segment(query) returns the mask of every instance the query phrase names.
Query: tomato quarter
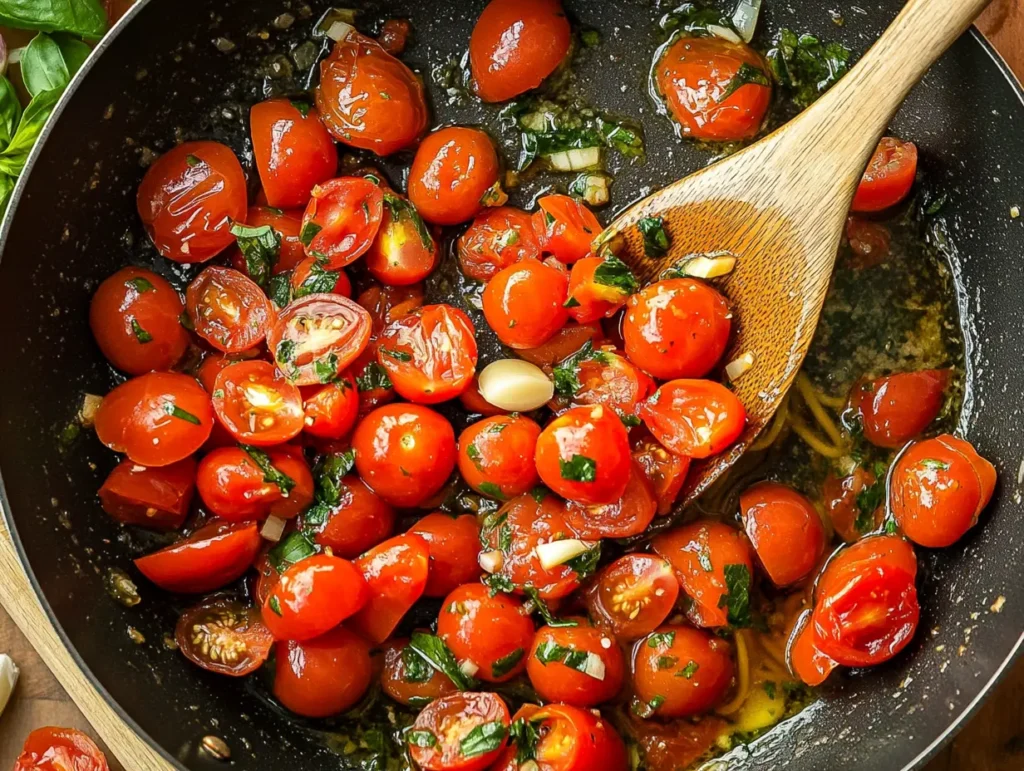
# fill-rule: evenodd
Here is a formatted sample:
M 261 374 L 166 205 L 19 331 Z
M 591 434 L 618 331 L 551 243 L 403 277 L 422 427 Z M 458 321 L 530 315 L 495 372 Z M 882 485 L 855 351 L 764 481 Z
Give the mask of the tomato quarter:
M 94 742 L 84 733 L 71 728 L 43 727 L 31 732 L 26 740 L 21 753 L 15 762 L 14 771 L 108 771 L 109 767 L 105 758 Z

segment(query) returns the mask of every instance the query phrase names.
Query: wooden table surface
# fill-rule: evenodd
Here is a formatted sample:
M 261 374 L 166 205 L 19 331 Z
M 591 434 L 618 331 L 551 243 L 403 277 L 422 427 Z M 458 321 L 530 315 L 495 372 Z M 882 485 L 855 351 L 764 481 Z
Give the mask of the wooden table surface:
M 21 676 L 14 699 L 0 720 L 0 771 L 11 768 L 25 736 L 35 728 L 46 725 L 74 726 L 96 736 L 88 722 L 46 667 L 4 610 L 0 606 L 0 652 L 8 652 L 21 668 Z M 1024 660 L 1005 680 L 968 726 L 926 767 L 926 771 L 1021 771 L 1024 767 Z M 996 0 L 978 24 L 1019 76 L 1024 80 L 1024 0 Z M 113 771 L 125 771 L 109 754 Z

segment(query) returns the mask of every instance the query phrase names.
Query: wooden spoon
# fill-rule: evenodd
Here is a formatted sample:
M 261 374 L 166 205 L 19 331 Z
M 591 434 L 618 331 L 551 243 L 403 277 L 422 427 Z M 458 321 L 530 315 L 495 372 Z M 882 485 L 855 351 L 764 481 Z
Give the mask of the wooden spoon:
M 695 500 L 741 456 L 770 421 L 799 371 L 814 334 L 829 285 L 850 203 L 869 160 L 889 122 L 913 86 L 982 11 L 990 0 L 910 0 L 892 25 L 846 76 L 801 115 L 761 141 L 656 193 L 622 213 L 596 243 L 614 243 L 615 252 L 630 265 L 643 284 L 656 280 L 662 271 L 687 255 L 726 252 L 737 257 L 734 271 L 717 285 L 730 300 L 738 333 L 724 360 L 728 362 L 749 351 L 754 364 L 735 384 L 735 391 L 747 409 L 748 423 L 743 435 L 726 453 L 694 464 L 679 500 L 685 505 Z M 670 240 L 669 253 L 657 260 L 646 258 L 637 222 L 648 217 L 662 217 Z

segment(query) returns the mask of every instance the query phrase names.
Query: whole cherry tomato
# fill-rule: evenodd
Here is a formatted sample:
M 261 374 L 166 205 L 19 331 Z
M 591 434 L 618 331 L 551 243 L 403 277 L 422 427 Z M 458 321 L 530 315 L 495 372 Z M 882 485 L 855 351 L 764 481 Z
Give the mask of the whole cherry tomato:
M 303 432 L 319 438 L 338 440 L 348 436 L 354 428 L 358 416 L 359 398 L 356 383 L 349 373 L 347 373 L 330 383 L 322 386 L 308 386 L 301 389 L 303 400 L 304 423 Z
M 212 266 L 203 270 L 189 286 L 186 293 L 186 305 L 189 317 L 197 333 L 219 351 L 235 353 L 249 349 L 262 341 L 274 319 L 273 307 L 259 286 L 240 272 L 230 268 Z
M 643 533 L 656 515 L 657 503 L 653 489 L 642 468 L 634 460 L 627 472 L 628 480 L 623 496 L 613 503 L 586 505 L 569 500 L 566 505 L 566 521 L 581 539 L 598 540 L 602 538 L 627 538 Z
M 887 448 L 898 448 L 922 433 L 935 418 L 941 410 L 950 374 L 948 370 L 923 370 L 914 372 L 901 373 L 856 384 L 851 392 L 850 405 L 861 417 L 865 439 L 877 446 Z
M 176 463 L 158 468 L 148 468 L 127 460 L 123 461 L 110 473 L 98 493 L 103 509 L 120 522 L 157 529 L 177 529 L 184 523 L 195 488 L 196 462 L 191 458 L 186 458 Z
M 306 256 L 300 237 L 302 222 L 302 209 L 287 211 L 264 205 L 250 207 L 247 214 L 245 224 L 252 228 L 271 227 L 277 234 L 280 239 L 280 249 L 276 260 L 271 268 L 271 275 L 278 275 L 294 269 Z M 244 254 L 239 249 L 232 252 L 232 267 L 253 279 L 250 266 Z M 308 196 L 300 205 L 305 206 Z
M 732 681 L 735 670 L 727 642 L 707 632 L 680 625 L 663 626 L 636 643 L 633 650 L 633 682 L 636 701 L 635 712 L 665 719 L 693 716 L 708 711 L 723 699 Z
M 880 142 L 857 189 L 851 208 L 853 212 L 875 212 L 890 208 L 904 200 L 909 194 L 915 180 L 918 160 L 918 152 L 915 144 L 890 137 L 884 137 Z
M 289 441 L 302 431 L 304 424 L 303 401 L 298 388 L 287 380 L 274 365 L 262 360 L 240 362 L 229 365 L 217 375 L 213 392 L 213 407 L 218 419 L 238 442 L 259 446 L 270 446 Z
M 291 303 L 280 315 L 268 334 L 267 343 L 277 365 L 293 384 L 301 386 L 328 383 L 340 376 L 368 346 L 372 322 L 369 313 L 351 299 L 331 294 L 315 294 Z
M 622 688 L 625 674 L 625 664 L 622 652 L 614 639 L 603 630 L 590 624 L 585 618 L 576 617 L 564 620 L 576 622 L 574 626 L 542 627 L 537 631 L 527 662 L 527 673 L 534 688 L 544 700 L 564 703 L 579 707 L 592 707 L 614 698 Z
M 514 349 L 535 348 L 545 343 L 562 328 L 568 318 L 568 313 L 564 306 L 567 294 L 568 278 L 561 272 L 533 259 L 525 259 L 498 272 L 486 285 L 482 298 L 484 316 L 488 324 L 503 343 Z
M 202 668 L 216 673 L 237 677 L 244 676 L 258 669 L 267 659 L 274 642 L 273 637 L 262 621 L 259 610 L 236 601 L 220 598 L 210 598 L 185 611 L 180 617 L 175 629 L 175 640 L 179 649 L 188 659 Z
M 532 419 L 516 415 L 491 417 L 473 424 L 463 431 L 458 441 L 458 465 L 460 473 L 468 485 L 481 494 L 504 501 L 529 492 L 537 483 L 538 479 L 534 456 L 541 429 Z
M 665 516 L 671 512 L 685 481 L 691 462 L 689 458 L 669 452 L 653 437 L 643 436 L 634 443 L 632 455 L 634 460 L 641 466 L 653 488 L 657 501 L 657 516 Z
M 199 495 L 208 509 L 219 517 L 232 521 L 259 519 L 272 515 L 284 519 L 294 518 L 312 502 L 314 482 L 308 467 L 299 450 L 287 446 L 268 448 L 266 452 L 253 447 L 240 448 L 232 446 L 216 449 L 204 456 L 199 464 L 196 479 Z
M 379 186 L 363 177 L 341 177 L 315 186 L 304 213 L 300 239 L 306 250 L 307 255 L 320 258 L 324 270 L 336 270 L 349 265 L 369 250 L 380 228 L 383 216 L 383 193 Z
M 586 257 L 574 263 L 571 270 L 568 294 L 569 315 L 579 323 L 587 323 L 614 316 L 625 304 L 629 296 L 637 290 L 637 281 L 632 272 L 622 261 L 614 257 L 606 258 Z
M 370 590 L 360 570 L 347 560 L 325 554 L 308 556 L 287 568 L 262 606 L 263 621 L 277 640 L 309 640 L 324 634 L 357 612 L 370 600 Z
M 852 543 L 862 536 L 875 531 L 881 526 L 884 516 L 884 466 L 878 468 L 883 478 L 880 480 L 873 469 L 858 465 L 849 475 L 840 479 L 831 474 L 826 479 L 823 486 L 823 500 L 834 529 L 845 541 Z
M 541 259 L 540 246 L 533 231 L 531 216 L 522 210 L 507 206 L 488 209 L 478 215 L 469 228 L 458 240 L 458 256 L 462 271 L 469 278 L 480 281 L 488 281 L 499 271 L 525 259 Z
M 358 703 L 370 686 L 372 673 L 369 644 L 357 635 L 339 626 L 314 639 L 301 641 L 290 640 L 278 642 L 275 648 L 276 668 L 273 687 L 274 696 L 289 710 L 304 717 L 319 718 L 328 717 L 345 711 Z
M 776 586 L 787 586 L 807 578 L 820 563 L 826 549 L 826 533 L 820 517 L 810 500 L 791 488 L 774 482 L 762 482 L 745 489 L 740 497 L 740 508 L 745 530 L 759 560 L 768 575 Z
M 371 490 L 355 474 L 344 477 L 337 486 L 337 501 L 327 506 L 321 520 L 320 512 L 307 511 L 300 520 L 301 529 L 312 531 L 314 540 L 320 545 L 332 549 L 335 555 L 348 559 L 353 559 L 384 540 L 393 533 L 396 516 L 394 510 Z
M 564 704 L 552 704 L 541 707 L 525 703 L 513 718 L 513 724 L 520 722 L 529 726 L 529 735 L 537 736 L 535 745 L 526 742 L 520 747 L 514 737 L 497 762 L 491 767 L 493 771 L 523 771 L 534 766 L 540 771 L 622 771 L 629 767 L 625 745 L 613 727 L 595 711 L 583 709 Z
M 645 425 L 659 442 L 670 451 L 678 455 L 691 458 L 705 458 L 721 453 L 736 441 L 742 433 L 746 422 L 746 414 L 744 406 L 734 393 L 719 383 L 707 380 L 674 380 L 663 385 L 646 401 L 639 406 L 638 412 Z
M 403 705 L 419 708 L 436 699 L 455 692 L 456 688 L 449 677 L 427 664 L 425 660 L 409 646 L 409 639 L 393 639 L 383 644 L 384 665 L 381 675 L 381 684 L 383 692 L 390 698 Z
M 591 251 L 591 245 L 603 229 L 595 215 L 580 200 L 564 195 L 557 194 L 541 197 L 537 202 L 539 209 L 533 216 L 533 229 L 543 251 L 551 253 L 562 263 L 570 264 L 588 255 Z
M 417 534 L 404 534 L 385 541 L 357 559 L 354 564 L 362 573 L 370 590 L 368 602 L 348 622 L 350 628 L 372 643 L 381 644 L 391 635 L 402 618 L 422 596 L 427 583 L 429 566 L 429 547 L 427 541 Z
M 16 760 L 13 771 L 108 771 L 109 767 L 103 754 L 94 742 L 84 733 L 72 728 L 45 727 L 34 730 L 27 738 L 21 753 Z
M 297 300 L 313 294 L 335 294 L 350 298 L 352 293 L 351 281 L 344 269 L 327 270 L 323 266 L 323 260 L 319 257 L 306 257 L 295 266 L 289 278 L 290 300 Z
M 409 743 L 409 753 L 417 767 L 429 771 L 483 771 L 500 755 L 507 742 L 510 717 L 508 709 L 501 697 L 493 693 L 460 692 L 443 696 L 433 701 L 420 712 L 406 738 Z M 494 741 L 473 741 L 478 734 Z
M 623 356 L 606 348 L 595 350 L 591 347 L 578 352 L 558 366 L 556 376 L 556 397 L 550 406 L 557 411 L 567 404 L 571 406 L 604 405 L 613 409 L 626 426 L 631 426 L 640 422 L 637 413 L 640 404 L 656 390 L 656 384 L 651 378 Z
M 234 523 L 214 522 L 199 529 L 186 538 L 159 551 L 134 560 L 135 565 L 144 576 L 164 590 L 179 593 L 201 594 L 221 588 L 242 576 L 252 565 L 262 542 L 257 525 L 250 522 Z
M 498 186 L 500 169 L 498 157 L 491 139 L 483 130 L 456 126 L 437 130 L 426 137 L 418 149 L 410 169 L 409 180 L 409 198 L 424 219 L 438 225 L 455 225 L 472 219 L 483 209 L 493 203 L 501 203 L 502 194 Z
M 320 120 L 317 110 L 306 102 L 277 98 L 255 104 L 251 110 L 251 131 L 255 161 L 269 206 L 285 209 L 301 208 L 307 204 L 313 187 L 332 178 L 337 171 L 338 159 L 334 141 Z
M 375 240 L 365 257 L 366 269 L 378 280 L 387 285 L 404 286 L 415 284 L 427 278 L 437 266 L 440 256 L 437 244 L 415 207 L 406 199 L 394 193 L 385 192 L 383 217 Z
M 599 626 L 607 626 L 618 639 L 632 640 L 649 634 L 662 624 L 672 612 L 679 594 L 679 585 L 670 563 L 659 556 L 647 554 L 628 554 L 605 567 L 585 595 L 588 612 Z
M 455 516 L 442 512 L 436 512 L 420 519 L 408 532 L 422 536 L 429 546 L 429 574 L 424 594 L 428 597 L 444 597 L 460 585 L 476 580 L 481 572 L 476 560 L 481 549 L 480 538 L 480 527 L 475 516 L 466 514 Z

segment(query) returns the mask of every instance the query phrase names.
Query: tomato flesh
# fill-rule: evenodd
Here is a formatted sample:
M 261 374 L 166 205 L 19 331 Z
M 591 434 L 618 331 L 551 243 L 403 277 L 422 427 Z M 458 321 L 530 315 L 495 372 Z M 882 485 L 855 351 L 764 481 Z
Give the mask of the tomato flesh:
M 591 251 L 591 245 L 603 229 L 595 215 L 581 201 L 568 196 L 558 194 L 541 197 L 537 203 L 540 210 L 533 215 L 533 228 L 542 250 L 552 254 L 561 262 L 568 265 L 587 256 Z
M 383 218 L 375 240 L 365 257 L 366 268 L 376 279 L 387 285 L 400 286 L 413 285 L 427 278 L 437 266 L 440 259 L 437 243 L 418 212 L 407 200 L 393 193 L 385 192 Z
M 643 533 L 654 519 L 657 509 L 657 501 L 652 487 L 641 467 L 634 460 L 628 472 L 628 481 L 622 497 L 609 504 L 584 505 L 573 501 L 566 502 L 566 522 L 582 539 L 597 540 L 604 538 L 627 538 Z
M 884 137 L 880 142 L 857 189 L 851 208 L 855 212 L 869 213 L 881 211 L 895 206 L 908 196 L 915 180 L 918 160 L 918 152 L 915 144 L 890 137 Z
M 314 294 L 292 303 L 282 312 L 267 337 L 267 343 L 278 367 L 293 384 L 300 386 L 328 383 L 338 377 L 363 351 L 369 343 L 371 324 L 370 314 L 355 302 L 339 295 L 325 294 Z
M 206 670 L 235 677 L 245 676 L 259 668 L 267 659 L 274 641 L 269 631 L 263 624 L 258 610 L 234 601 L 212 598 L 184 612 L 176 625 L 175 640 L 179 649 L 189 660 Z
M 274 313 L 272 305 L 258 285 L 241 273 L 231 268 L 213 266 L 206 269 L 190 284 L 186 293 L 186 305 L 189 316 L 196 332 L 214 347 L 224 352 L 233 353 L 244 351 L 260 343 L 266 336 L 269 326 L 273 323 Z
M 300 434 L 304 424 L 302 398 L 298 388 L 291 383 L 271 364 L 265 361 L 256 360 L 236 363 L 225 368 L 217 375 L 213 393 L 213 406 L 218 419 L 239 442 L 259 446 L 271 446 L 285 442 Z
M 473 581 L 479 577 L 481 571 L 477 563 L 477 557 L 480 550 L 480 527 L 475 517 L 469 514 L 454 516 L 441 512 L 435 512 L 421 519 L 408 531 L 424 537 L 429 549 L 429 570 L 427 584 L 423 594 L 429 597 L 444 597 L 460 585 Z
M 639 407 L 638 412 L 645 425 L 666 449 L 680 456 L 691 458 L 706 458 L 723 452 L 741 436 L 746 422 L 746 412 L 742 403 L 733 392 L 716 382 L 705 380 L 675 380 L 661 386 L 658 391 Z
M 433 701 L 419 713 L 409 734 L 410 742 L 409 752 L 416 765 L 426 771 L 481 771 L 489 766 L 500 754 L 506 745 L 510 714 L 503 700 L 497 694 L 466 692 L 446 695 Z M 468 753 L 463 752 L 463 743 L 474 730 L 485 726 L 501 737 L 493 749 L 478 750 L 471 744 Z
M 108 771 L 109 767 L 104 756 L 93 740 L 80 731 L 69 728 L 45 727 L 34 730 L 27 738 L 21 753 L 16 760 L 13 771 Z
M 642 554 L 630 554 L 620 558 L 603 569 L 586 595 L 587 608 L 597 624 L 608 626 L 617 638 L 625 640 L 637 639 L 651 633 L 666 620 L 674 608 L 679 592 L 679 584 L 668 561 L 656 555 Z

